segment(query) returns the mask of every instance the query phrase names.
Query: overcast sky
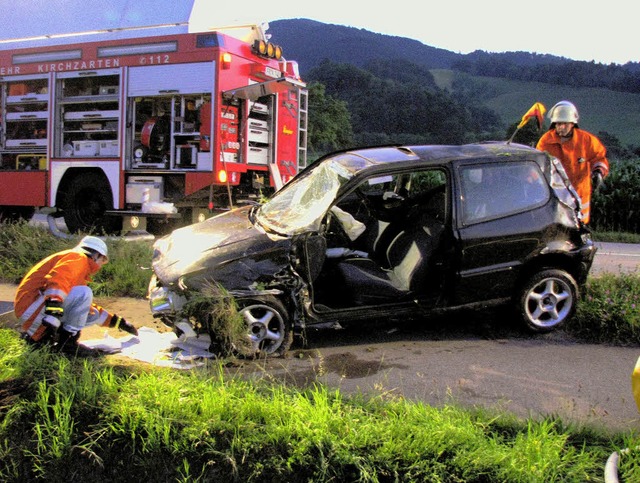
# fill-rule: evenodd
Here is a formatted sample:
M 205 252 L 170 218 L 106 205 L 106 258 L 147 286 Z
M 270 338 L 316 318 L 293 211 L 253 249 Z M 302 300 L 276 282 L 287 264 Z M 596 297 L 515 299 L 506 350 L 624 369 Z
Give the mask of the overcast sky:
M 375 32 L 414 39 L 429 45 L 460 53 L 482 50 L 490 52 L 521 51 L 552 54 L 572 59 L 621 64 L 640 61 L 640 30 L 637 26 L 636 3 L 632 0 L 525 2 L 510 0 L 393 0 L 381 2 L 369 0 L 250 0 L 227 1 L 215 0 L 50 0 L 0 0 L 3 17 L 3 27 L 0 31 L 0 38 L 14 38 L 66 31 L 84 31 L 94 28 L 108 28 L 134 22 L 154 24 L 170 21 L 175 17 L 185 17 L 193 2 L 197 2 L 198 19 L 206 18 L 214 26 L 292 18 L 307 18 L 326 23 L 350 26 Z

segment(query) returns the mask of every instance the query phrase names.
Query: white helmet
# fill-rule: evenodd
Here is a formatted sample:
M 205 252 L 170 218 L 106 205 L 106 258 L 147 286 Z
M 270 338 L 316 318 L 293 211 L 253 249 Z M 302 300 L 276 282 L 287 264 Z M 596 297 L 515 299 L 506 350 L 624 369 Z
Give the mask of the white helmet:
M 579 120 L 579 115 L 577 109 L 574 104 L 568 101 L 560 101 L 553 106 L 549 111 L 548 116 L 552 124 L 553 123 L 572 123 L 577 124 Z
M 96 252 L 103 256 L 108 258 L 108 250 L 105 242 L 101 239 L 97 237 L 93 236 L 85 236 L 79 243 L 77 247 L 85 253 L 90 255 L 94 252 Z

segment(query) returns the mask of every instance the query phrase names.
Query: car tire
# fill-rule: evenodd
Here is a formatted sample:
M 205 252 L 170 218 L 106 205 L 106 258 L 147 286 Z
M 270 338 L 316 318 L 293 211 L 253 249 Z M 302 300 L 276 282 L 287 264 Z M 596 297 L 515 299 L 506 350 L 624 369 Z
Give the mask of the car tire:
M 293 338 L 293 333 L 288 313 L 284 305 L 274 297 L 266 297 L 251 299 L 237 299 L 239 313 L 246 323 L 248 330 L 248 344 L 244 344 L 243 347 L 236 347 L 240 355 L 253 357 L 262 356 L 280 356 L 285 354 L 292 344 Z
M 535 333 L 545 333 L 557 329 L 574 315 L 579 295 L 578 286 L 573 277 L 564 270 L 556 269 L 546 269 L 532 274 L 519 290 L 517 300 L 517 309 L 526 328 Z

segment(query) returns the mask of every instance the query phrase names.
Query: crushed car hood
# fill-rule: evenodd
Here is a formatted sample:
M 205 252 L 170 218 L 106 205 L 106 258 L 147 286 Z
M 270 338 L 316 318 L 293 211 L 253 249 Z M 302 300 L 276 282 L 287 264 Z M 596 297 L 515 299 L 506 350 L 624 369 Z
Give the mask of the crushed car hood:
M 181 277 L 188 279 L 190 286 L 199 285 L 205 280 L 223 282 L 227 288 L 245 288 L 249 285 L 260 280 L 260 273 L 264 271 L 272 276 L 287 263 L 290 240 L 286 238 L 273 239 L 252 224 L 249 217 L 251 206 L 246 206 L 211 218 L 203 222 L 178 229 L 155 242 L 152 265 L 156 276 L 164 284 L 173 284 Z

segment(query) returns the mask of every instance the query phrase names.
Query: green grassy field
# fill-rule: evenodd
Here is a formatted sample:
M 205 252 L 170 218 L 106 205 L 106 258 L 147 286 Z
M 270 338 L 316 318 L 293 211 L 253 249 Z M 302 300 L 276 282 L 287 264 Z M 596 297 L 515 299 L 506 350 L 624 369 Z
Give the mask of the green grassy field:
M 474 77 L 448 70 L 431 70 L 439 87 L 450 89 L 456 76 L 464 76 L 472 81 L 480 93 L 482 104 L 496 112 L 505 123 L 509 125 L 520 120 L 524 113 L 536 102 L 542 102 L 548 110 L 557 102 L 564 99 L 574 102 L 578 108 L 582 119 L 580 127 L 596 134 L 601 131 L 605 131 L 619 139 L 623 145 L 640 146 L 640 132 L 637 127 L 640 123 L 640 94 L 625 93 L 596 88 L 574 88 L 536 82 L 527 82 L 488 77 Z

